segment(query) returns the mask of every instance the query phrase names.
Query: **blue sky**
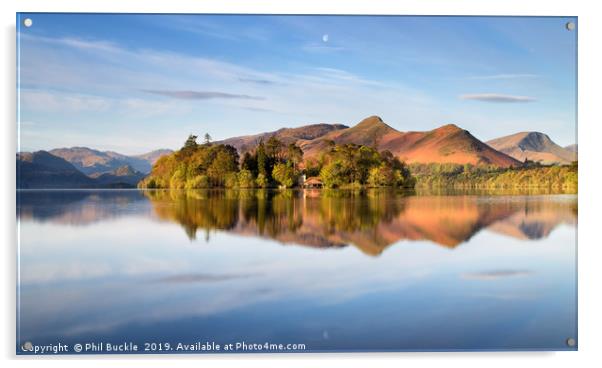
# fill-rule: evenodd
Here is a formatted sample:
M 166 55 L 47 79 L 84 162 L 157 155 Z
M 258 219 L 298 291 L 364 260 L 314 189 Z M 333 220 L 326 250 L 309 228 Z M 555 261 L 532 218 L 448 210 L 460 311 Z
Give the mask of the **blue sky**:
M 542 131 L 562 146 L 576 142 L 575 125 L 576 31 L 567 31 L 564 24 L 572 18 L 295 16 L 53 14 L 20 14 L 18 21 L 19 54 L 20 150 L 27 151 L 60 147 L 83 146 L 135 155 L 159 148 L 180 148 L 189 133 L 209 134 L 218 139 L 322 122 L 353 125 L 369 115 L 378 115 L 399 131 L 426 131 L 451 122 L 459 125 L 483 141 L 522 131 Z M 21 26 L 25 16 L 34 20 L 30 28 Z

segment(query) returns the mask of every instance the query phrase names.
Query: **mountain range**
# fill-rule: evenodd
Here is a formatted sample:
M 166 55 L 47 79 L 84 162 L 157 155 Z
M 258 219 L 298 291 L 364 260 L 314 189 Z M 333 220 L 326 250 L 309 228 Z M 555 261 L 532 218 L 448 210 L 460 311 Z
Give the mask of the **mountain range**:
M 52 149 L 49 153 L 62 158 L 74 165 L 79 170 L 87 175 L 102 173 L 108 173 L 120 167 L 126 166 L 130 166 L 136 171 L 148 174 L 156 160 L 163 155 L 171 153 L 171 150 L 163 149 L 156 150 L 142 155 L 129 156 L 110 151 L 100 151 L 84 147 L 74 147 L 70 148 L 66 148 Z
M 138 182 L 146 176 L 153 164 L 161 155 L 168 154 L 171 150 L 156 150 L 143 155 L 135 156 L 127 156 L 112 152 L 103 152 L 83 147 L 57 149 L 49 151 L 28 152 L 18 153 L 16 157 L 17 171 L 17 188 L 24 189 L 93 188 L 135 188 Z M 133 165 L 146 171 L 144 172 L 136 169 Z
M 73 188 L 94 187 L 94 180 L 75 168 L 73 165 L 61 158 L 53 155 L 46 151 L 38 151 L 33 153 L 26 152 L 17 154 L 17 188 L 24 188 L 28 189 L 41 188 L 47 189 L 64 188 Z
M 502 137 L 485 142 L 497 150 L 511 156 L 516 159 L 522 162 L 528 160 L 545 164 L 568 164 L 577 160 L 577 145 L 572 145 L 564 148 L 553 142 L 548 135 L 538 132 L 522 132 L 511 135 Z
M 578 145 L 576 144 L 573 144 L 566 146 L 563 148 L 571 152 L 577 153 L 578 151 Z
M 386 123 L 379 116 L 370 116 L 351 127 L 341 124 L 314 124 L 251 135 L 228 138 L 214 143 L 233 145 L 241 155 L 253 150 L 260 141 L 275 137 L 286 144 L 295 143 L 304 151 L 304 160 L 318 160 L 320 155 L 335 144 L 350 143 L 373 146 L 380 150 L 388 150 L 405 163 L 451 163 L 456 164 L 491 165 L 504 168 L 521 166 L 526 159 L 546 164 L 568 164 L 577 159 L 577 145 L 572 145 L 564 148 L 556 144 L 546 134 L 538 132 L 522 132 L 484 142 L 476 138 L 468 131 L 451 123 L 429 131 L 398 131 Z M 85 147 L 73 147 L 17 154 L 18 188 L 56 188 L 133 187 L 151 171 L 152 166 L 159 158 L 172 152 L 168 149 L 160 149 L 143 154 L 130 156 L 111 151 L 100 151 Z
M 377 116 L 370 116 L 352 127 L 341 124 L 316 124 L 293 128 L 285 128 L 270 132 L 253 135 L 235 137 L 216 142 L 233 146 L 242 154 L 253 149 L 261 140 L 265 141 L 273 136 L 287 144 L 293 142 L 303 149 L 305 160 L 317 159 L 332 143 L 339 144 L 351 143 L 374 146 L 381 150 L 389 150 L 401 160 L 410 163 L 438 163 L 471 164 L 475 165 L 486 164 L 501 167 L 518 167 L 527 159 L 545 164 L 567 164 L 576 160 L 577 145 L 571 145 L 564 148 L 553 142 L 546 134 L 537 132 L 520 133 L 484 142 L 476 138 L 469 132 L 454 124 L 448 124 L 429 131 L 415 131 L 401 132 L 393 128 Z
M 426 163 L 485 164 L 503 167 L 520 166 L 520 162 L 505 154 L 498 152 L 476 138 L 467 131 L 453 124 L 445 125 L 431 131 L 419 132 L 401 132 L 388 125 L 378 116 L 370 116 L 353 127 L 334 131 L 314 140 L 298 142 L 303 151 L 305 158 L 317 158 L 329 143 L 329 141 L 333 141 L 337 144 L 352 143 L 374 146 L 381 150 L 388 150 L 401 160 L 407 163 Z
M 241 156 L 246 152 L 253 151 L 260 141 L 267 141 L 269 138 L 274 137 L 286 144 L 297 142 L 311 141 L 317 139 L 335 131 L 349 129 L 348 126 L 341 124 L 332 124 L 320 123 L 307 125 L 295 128 L 282 128 L 276 131 L 244 136 L 234 137 L 215 142 L 215 143 L 220 144 L 230 145 L 236 148 Z

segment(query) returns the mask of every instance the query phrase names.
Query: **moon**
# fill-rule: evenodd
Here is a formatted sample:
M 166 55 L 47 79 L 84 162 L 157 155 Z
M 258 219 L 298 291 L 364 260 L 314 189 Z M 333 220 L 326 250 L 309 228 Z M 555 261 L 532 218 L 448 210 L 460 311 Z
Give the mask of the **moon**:
M 328 42 L 329 39 L 329 35 L 328 34 L 324 34 L 322 37 L 322 41 L 324 42 Z

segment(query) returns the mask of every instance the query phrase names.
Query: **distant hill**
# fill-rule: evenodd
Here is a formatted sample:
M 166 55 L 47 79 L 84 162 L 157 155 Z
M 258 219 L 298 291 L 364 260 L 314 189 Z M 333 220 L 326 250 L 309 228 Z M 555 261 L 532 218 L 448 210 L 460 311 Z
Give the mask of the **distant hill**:
M 578 151 L 578 145 L 576 144 L 573 144 L 566 146 L 563 148 L 571 152 L 577 153 Z
M 54 155 L 62 158 L 74 165 L 79 170 L 87 175 L 107 173 L 126 165 L 130 166 L 135 170 L 144 173 L 149 173 L 155 161 L 161 156 L 173 152 L 166 149 L 156 150 L 145 154 L 134 156 L 129 156 L 110 151 L 100 151 L 84 147 L 73 147 L 69 148 L 64 148 L 54 149 L 48 152 Z
M 473 136 L 467 131 L 451 124 L 426 132 L 400 132 L 388 125 L 379 116 L 370 116 L 353 127 L 334 131 L 312 140 L 298 141 L 299 146 L 304 150 L 304 158 L 318 158 L 322 151 L 329 146 L 329 141 L 337 144 L 350 143 L 375 146 L 380 150 L 390 150 L 395 156 L 408 163 L 425 163 L 486 164 L 502 167 L 519 166 L 521 163 L 509 156 L 490 147 Z
M 22 189 L 36 189 L 75 188 L 87 188 L 95 186 L 95 180 L 86 176 L 67 161 L 51 154 L 45 151 L 38 151 L 33 153 L 20 153 L 16 155 L 17 173 L 17 188 Z
M 526 159 L 544 164 L 567 164 L 577 159 L 576 153 L 562 147 L 553 142 L 548 135 L 538 132 L 522 132 L 491 140 L 486 143 L 497 150 L 507 154 L 522 162 Z
M 129 165 L 124 165 L 108 173 L 96 174 L 92 174 L 91 177 L 95 179 L 97 184 L 104 187 L 136 187 L 139 181 L 141 181 L 146 175 L 140 172 L 135 170 Z
M 46 151 L 39 151 L 31 153 L 20 153 L 16 155 L 17 175 L 17 188 L 22 189 L 73 189 L 96 188 L 135 188 L 138 182 L 144 178 L 145 174 L 134 170 L 131 166 L 127 165 L 118 168 L 108 173 L 98 173 L 88 176 L 81 172 L 73 165 L 62 158 L 51 154 Z
M 134 156 L 130 156 L 136 158 L 141 159 L 147 162 L 152 166 L 158 159 L 165 155 L 167 155 L 173 152 L 173 150 L 169 149 L 159 149 L 143 154 Z M 147 172 L 143 170 L 138 170 L 146 173 L 150 172 L 150 170 Z
M 253 135 L 242 136 L 230 138 L 213 143 L 220 144 L 230 145 L 236 148 L 241 156 L 246 152 L 253 150 L 261 140 L 266 141 L 271 137 L 274 136 L 286 144 L 289 144 L 301 140 L 312 140 L 323 136 L 331 132 L 348 128 L 347 126 L 340 124 L 329 124 L 322 123 L 318 124 L 314 124 L 293 128 L 282 128 L 275 131 Z

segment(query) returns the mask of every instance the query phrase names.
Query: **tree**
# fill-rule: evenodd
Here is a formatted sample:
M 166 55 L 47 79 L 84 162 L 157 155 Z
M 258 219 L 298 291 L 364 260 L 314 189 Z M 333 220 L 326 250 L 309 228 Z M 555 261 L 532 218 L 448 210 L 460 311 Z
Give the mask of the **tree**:
M 169 183 L 169 187 L 175 189 L 183 189 L 185 188 L 186 180 L 185 172 L 182 168 L 178 168 L 173 174 L 170 179 Z
M 334 152 L 337 160 L 341 165 L 343 169 L 346 173 L 347 182 L 354 182 L 357 178 L 358 174 L 357 169 L 357 161 L 356 156 L 359 147 L 353 144 L 345 144 L 341 145 L 335 146 Z
M 309 177 L 314 176 L 319 176 L 321 167 L 322 165 L 314 159 L 310 159 L 306 161 L 305 162 L 305 166 L 304 171 L 305 175 Z
M 272 177 L 279 183 L 283 186 L 287 188 L 293 187 L 296 183 L 298 179 L 298 175 L 292 166 L 282 163 L 278 163 L 273 167 Z
M 224 186 L 227 188 L 234 188 L 238 187 L 238 177 L 237 173 L 233 172 L 230 172 L 225 175 L 224 180 Z
M 357 171 L 356 180 L 363 184 L 365 184 L 368 180 L 369 174 L 372 167 L 379 167 L 379 165 L 391 166 L 391 162 L 393 155 L 388 151 L 384 151 L 380 155 L 377 150 L 371 147 L 365 146 L 361 146 L 356 152 L 356 159 L 357 163 L 355 165 Z
M 242 159 L 241 164 L 241 170 L 246 170 L 250 171 L 255 177 L 258 173 L 257 155 L 253 155 L 248 152 L 245 152 Z
M 185 188 L 188 189 L 199 189 L 206 188 L 210 187 L 208 177 L 205 175 L 199 175 L 187 181 L 186 184 Z
M 204 141 L 206 145 L 209 145 L 211 143 L 212 139 L 212 137 L 208 134 L 210 133 L 206 133 L 204 136 Z
M 238 179 L 236 175 L 239 170 L 239 158 L 237 150 L 233 146 L 220 144 L 200 145 L 196 143 L 196 136 L 190 135 L 182 149 L 172 154 L 163 156 L 154 164 L 150 174 L 138 185 L 142 188 L 152 187 L 156 188 L 193 189 L 217 186 L 231 185 L 236 186 Z M 224 180 L 230 176 L 230 181 Z
M 387 150 L 380 152 L 373 147 L 349 143 L 338 145 L 334 144 L 330 151 L 323 154 L 319 161 L 320 175 L 325 186 L 330 187 L 352 186 L 356 187 L 364 185 L 377 186 L 412 186 L 411 174 L 407 166 Z M 306 165 L 306 174 L 311 165 L 309 161 Z
M 301 148 L 299 147 L 294 143 L 290 143 L 287 148 L 287 158 L 289 162 L 291 162 L 293 169 L 297 170 L 297 165 L 302 161 L 303 157 L 303 152 Z
M 271 136 L 266 143 L 265 147 L 267 156 L 274 162 L 277 161 L 282 161 L 282 153 L 283 143 L 274 136 Z
M 220 145 L 217 153 L 215 157 L 207 171 L 207 175 L 209 176 L 210 180 L 214 186 L 221 186 L 225 184 L 225 178 L 226 174 L 238 171 L 238 155 L 236 149 L 231 146 L 226 146 Z
M 371 168 L 369 174 L 368 182 L 372 187 L 389 186 L 393 185 L 395 179 L 393 171 L 390 166 L 385 164 L 381 164 L 380 166 Z
M 260 141 L 256 151 L 257 157 L 257 161 L 258 175 L 263 175 L 263 177 L 267 179 L 268 171 L 268 167 L 266 151 L 263 141 Z
M 197 148 L 198 145 L 196 141 L 197 137 L 196 135 L 190 134 L 184 144 L 183 148 L 184 150 L 193 149 Z
M 330 188 L 335 188 L 339 187 L 344 184 L 349 182 L 348 177 L 346 171 L 340 161 L 336 161 L 331 163 L 324 166 L 320 172 L 320 177 L 322 180 L 325 187 Z
M 257 177 L 256 182 L 257 186 L 261 188 L 265 188 L 268 186 L 268 182 L 267 178 L 264 174 L 260 173 L 259 173 Z
M 242 169 L 238 174 L 238 186 L 241 188 L 253 188 L 255 185 L 252 172 L 251 171 L 246 169 Z

